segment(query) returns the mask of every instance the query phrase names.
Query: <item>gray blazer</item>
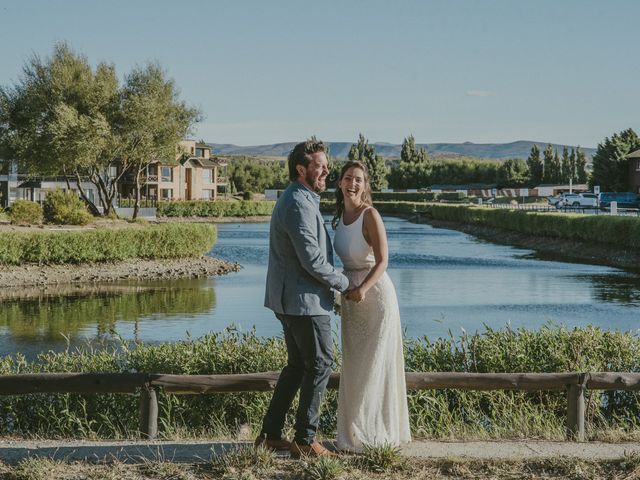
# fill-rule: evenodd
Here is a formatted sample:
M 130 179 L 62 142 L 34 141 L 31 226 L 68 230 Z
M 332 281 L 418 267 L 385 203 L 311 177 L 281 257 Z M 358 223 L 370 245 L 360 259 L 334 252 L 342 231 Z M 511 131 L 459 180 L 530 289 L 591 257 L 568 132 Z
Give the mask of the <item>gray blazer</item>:
M 269 257 L 266 285 L 265 305 L 277 314 L 298 315 L 328 315 L 333 309 L 333 289 L 344 292 L 348 286 L 348 279 L 333 267 L 333 251 L 330 239 L 319 209 L 319 196 L 312 192 L 296 180 L 290 184 L 277 201 L 272 214 L 270 226 Z

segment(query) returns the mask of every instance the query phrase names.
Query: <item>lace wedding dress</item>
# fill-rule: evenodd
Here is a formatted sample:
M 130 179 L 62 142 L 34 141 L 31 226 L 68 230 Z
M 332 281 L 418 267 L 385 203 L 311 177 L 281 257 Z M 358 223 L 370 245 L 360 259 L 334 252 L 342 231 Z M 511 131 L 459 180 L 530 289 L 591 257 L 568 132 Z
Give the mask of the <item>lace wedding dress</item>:
M 367 292 L 364 300 L 360 304 L 342 299 L 341 305 L 342 369 L 339 390 L 337 422 L 337 448 L 361 453 L 364 445 L 400 444 L 411 440 L 408 416 L 402 337 L 398 302 L 393 284 L 385 272 L 374 286 Z M 351 285 L 357 286 L 361 284 L 375 263 L 373 251 L 362 235 L 364 212 L 351 225 L 345 225 L 341 219 L 336 229 L 334 244 L 335 251 L 340 256 Z

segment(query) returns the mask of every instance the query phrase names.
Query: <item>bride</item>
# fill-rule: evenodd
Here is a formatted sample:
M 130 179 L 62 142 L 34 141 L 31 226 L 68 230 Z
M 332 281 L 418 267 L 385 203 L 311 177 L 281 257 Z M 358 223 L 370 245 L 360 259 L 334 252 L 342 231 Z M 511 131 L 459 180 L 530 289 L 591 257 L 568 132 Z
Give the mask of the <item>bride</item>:
M 411 440 L 408 416 L 401 327 L 398 304 L 394 287 L 386 272 L 388 261 L 388 249 L 385 229 L 380 215 L 371 205 L 371 191 L 366 167 L 362 162 L 350 161 L 342 168 L 336 194 L 338 207 L 332 224 L 335 231 L 334 248 L 344 264 L 344 273 L 350 280 L 350 290 L 344 295 L 341 306 L 342 368 L 339 390 L 337 429 L 337 447 L 341 450 L 362 452 L 364 445 L 397 445 Z

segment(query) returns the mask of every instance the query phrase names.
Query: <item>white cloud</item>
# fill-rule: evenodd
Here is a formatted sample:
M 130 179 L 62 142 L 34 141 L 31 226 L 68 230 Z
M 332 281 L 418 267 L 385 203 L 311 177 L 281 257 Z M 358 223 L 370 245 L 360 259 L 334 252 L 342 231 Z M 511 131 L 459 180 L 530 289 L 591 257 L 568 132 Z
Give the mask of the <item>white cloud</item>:
M 470 90 L 466 92 L 467 97 L 468 96 L 477 97 L 486 97 L 495 96 L 495 92 L 483 90 Z

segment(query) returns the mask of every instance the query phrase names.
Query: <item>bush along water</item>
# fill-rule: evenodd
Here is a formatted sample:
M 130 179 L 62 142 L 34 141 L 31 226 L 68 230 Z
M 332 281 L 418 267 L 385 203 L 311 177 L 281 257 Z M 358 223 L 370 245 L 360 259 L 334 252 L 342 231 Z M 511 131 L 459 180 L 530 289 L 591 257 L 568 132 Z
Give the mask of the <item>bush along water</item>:
M 405 341 L 406 371 L 507 372 L 570 372 L 609 371 L 636 372 L 640 370 L 640 339 L 636 333 L 608 331 L 595 327 L 569 329 L 550 325 L 537 330 L 487 329 L 482 333 L 431 340 L 425 337 Z M 123 343 L 100 350 L 89 348 L 58 353 L 48 352 L 28 362 L 21 354 L 0 359 L 0 374 L 43 372 L 133 372 L 191 374 L 222 374 L 279 371 L 286 363 L 286 349 L 282 338 L 260 338 L 253 332 L 243 333 L 231 329 L 196 339 L 153 345 Z M 566 416 L 566 392 L 541 392 L 422 390 L 408 392 L 410 422 L 415 436 L 437 438 L 564 438 Z M 135 434 L 138 420 L 138 397 L 128 395 L 86 395 L 38 394 L 0 398 L 0 434 L 7 435 L 119 437 Z M 235 434 L 239 425 L 248 424 L 257 430 L 271 397 L 270 392 L 199 395 L 171 395 L 159 391 L 159 423 L 161 436 L 169 437 L 179 434 L 226 436 Z M 588 435 L 593 439 L 631 439 L 640 437 L 640 403 L 636 392 L 587 391 L 586 408 Z M 324 435 L 334 436 L 336 426 L 337 392 L 327 392 L 319 426 Z M 335 369 L 339 371 L 340 357 L 337 353 Z M 290 429 L 294 421 L 290 416 L 287 424 Z
M 536 212 L 454 205 L 442 205 L 428 204 L 420 207 L 417 211 L 421 211 L 429 218 L 466 224 L 484 225 L 534 236 L 539 236 L 615 245 L 622 248 L 627 247 L 636 249 L 640 247 L 640 217 L 613 216 L 607 215 L 587 215 L 563 213 Z
M 43 211 L 41 205 L 35 202 L 24 200 L 16 200 L 11 206 L 9 210 L 9 217 L 11 224 L 18 225 L 37 225 L 42 223 L 43 219 Z
M 88 212 L 84 203 L 74 191 L 65 191 L 58 188 L 47 193 L 43 208 L 44 217 L 47 223 L 74 225 L 85 225 L 89 223 L 93 220 L 93 216 Z
M 159 202 L 157 209 L 157 215 L 167 217 L 229 217 L 266 216 L 271 215 L 275 202 L 271 201 L 259 201 L 244 200 L 240 201 L 189 201 Z
M 0 233 L 0 264 L 11 264 L 36 263 L 40 264 L 63 263 L 101 262 L 140 258 L 145 259 L 190 257 L 204 254 L 212 248 L 216 240 L 216 229 L 214 225 L 202 224 L 167 223 L 158 225 L 137 225 L 126 228 L 67 231 L 7 232 Z

